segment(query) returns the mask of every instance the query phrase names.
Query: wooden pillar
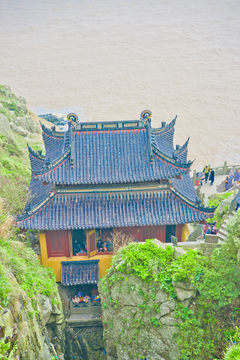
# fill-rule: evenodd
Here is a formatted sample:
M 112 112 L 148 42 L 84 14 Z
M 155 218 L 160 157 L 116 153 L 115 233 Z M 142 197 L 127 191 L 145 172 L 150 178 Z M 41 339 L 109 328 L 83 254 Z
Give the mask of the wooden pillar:
M 68 233 L 69 246 L 70 256 L 70 260 L 72 258 L 73 254 L 72 238 L 72 234 L 71 229 Z
M 39 235 L 40 246 L 41 254 L 41 259 L 42 265 L 45 265 L 47 263 L 48 259 L 47 248 L 46 241 L 46 237 L 44 232 L 40 232 Z
M 182 226 L 183 228 L 182 224 L 178 224 L 180 225 L 176 225 L 176 235 L 174 235 L 178 238 L 178 242 L 181 242 L 182 240 Z

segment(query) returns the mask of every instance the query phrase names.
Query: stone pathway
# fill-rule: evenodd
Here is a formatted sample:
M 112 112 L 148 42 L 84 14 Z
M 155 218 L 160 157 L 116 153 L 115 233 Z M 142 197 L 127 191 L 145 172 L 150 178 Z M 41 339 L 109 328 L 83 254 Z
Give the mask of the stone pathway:
M 208 180 L 207 185 L 203 180 L 203 184 L 200 189 L 201 191 L 201 193 L 205 194 L 205 202 L 207 202 L 209 196 L 213 194 L 217 193 L 217 187 L 222 181 L 226 179 L 226 175 L 217 175 L 219 176 L 215 176 L 215 180 L 212 186 L 210 186 L 210 182 Z

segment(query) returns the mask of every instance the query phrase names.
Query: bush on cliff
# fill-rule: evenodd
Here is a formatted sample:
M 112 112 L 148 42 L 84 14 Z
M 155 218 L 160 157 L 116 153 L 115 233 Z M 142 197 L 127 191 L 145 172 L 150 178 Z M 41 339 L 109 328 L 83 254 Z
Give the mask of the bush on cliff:
M 170 331 L 163 322 L 164 318 L 161 314 L 163 310 L 159 300 L 158 292 L 164 290 L 170 297 L 169 304 L 174 301 L 173 309 L 175 316 L 175 337 L 171 341 L 171 346 L 177 344 L 182 356 L 172 355 L 171 359 L 177 360 L 198 359 L 223 359 L 223 354 L 235 331 L 235 325 L 240 319 L 239 315 L 240 295 L 240 268 L 236 260 L 236 248 L 234 253 L 226 252 L 224 247 L 216 248 L 211 256 L 207 257 L 202 255 L 197 251 L 190 250 L 184 255 L 174 259 L 174 250 L 169 246 L 165 250 L 158 248 L 152 241 L 148 240 L 144 243 L 133 243 L 120 250 L 114 258 L 108 274 L 101 281 L 99 286 L 102 299 L 104 325 L 107 344 L 116 344 L 109 347 L 112 352 L 115 346 L 128 360 L 137 357 L 146 357 L 151 355 L 149 347 L 153 346 L 153 331 L 159 334 L 159 344 L 161 343 L 160 338 L 165 335 L 161 331 L 161 327 L 165 325 L 165 331 Z M 176 290 L 180 283 L 185 286 L 192 286 L 197 293 L 196 297 L 187 305 L 180 301 Z M 240 212 L 236 216 L 234 226 L 236 232 L 236 223 L 240 224 Z M 126 304 L 126 297 L 130 303 L 128 308 Z M 119 297 L 116 293 L 119 288 Z

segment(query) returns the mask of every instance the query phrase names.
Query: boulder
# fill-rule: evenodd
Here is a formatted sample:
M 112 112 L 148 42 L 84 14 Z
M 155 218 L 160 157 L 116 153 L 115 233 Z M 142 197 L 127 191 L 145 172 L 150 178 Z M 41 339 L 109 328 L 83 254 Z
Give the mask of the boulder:
M 156 246 L 163 248 L 161 249 L 165 250 L 167 246 L 173 246 L 173 244 L 171 243 L 164 243 L 157 239 L 154 239 L 153 241 L 155 245 L 158 245 Z
M 21 103 L 26 105 L 27 103 L 25 98 L 21 96 L 20 96 L 16 98 L 18 99 L 17 100 Z
M 26 137 L 28 135 L 28 131 L 24 129 L 20 126 L 19 127 L 11 123 L 11 127 L 14 132 L 22 136 Z
M 24 112 L 22 113 L 27 114 L 28 113 L 28 109 L 26 104 L 20 103 L 18 103 L 17 106 L 18 110 Z
M 10 86 L 6 85 L 2 85 L 3 90 L 5 94 L 8 98 L 11 98 L 12 96 L 12 94 Z
M 17 117 L 16 120 L 16 125 L 20 126 L 24 129 L 28 131 L 33 133 L 37 132 L 37 126 L 36 124 L 30 116 L 25 116 L 27 117 Z
M 219 212 L 220 214 L 225 210 L 223 209 L 227 206 L 229 207 L 231 203 L 234 198 L 235 195 L 233 194 L 231 195 L 227 198 L 221 201 L 220 205 L 219 206 Z
M 190 299 L 196 296 L 196 291 L 193 285 L 190 281 L 179 281 L 177 282 L 173 281 L 173 283 L 174 289 L 177 295 L 177 297 L 180 301 L 184 301 L 185 300 Z
M 175 247 L 175 251 L 173 256 L 174 256 L 175 259 L 177 259 L 181 256 L 185 255 L 187 252 L 183 249 L 180 247 Z
M 41 295 L 39 298 L 40 305 L 42 310 L 42 318 L 44 325 L 46 325 L 49 319 L 52 312 L 52 306 L 50 300 L 47 296 Z
M 8 133 L 11 129 L 10 124 L 8 119 L 4 114 L 0 114 L 0 133 L 2 134 L 6 134 L 4 135 L 8 134 Z
M 4 104 L 0 103 L 0 109 L 3 109 L 3 105 Z

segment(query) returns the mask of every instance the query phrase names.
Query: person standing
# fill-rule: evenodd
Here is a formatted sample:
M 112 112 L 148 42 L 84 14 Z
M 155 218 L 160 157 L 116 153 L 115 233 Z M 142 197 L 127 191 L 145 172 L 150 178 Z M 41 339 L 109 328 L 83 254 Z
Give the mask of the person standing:
M 237 211 L 240 205 L 240 193 L 236 199 L 236 200 L 237 205 L 235 211 Z
M 205 183 L 207 183 L 208 178 L 210 169 L 210 168 L 211 167 L 206 165 L 203 170 L 205 177 Z
M 210 172 L 209 181 L 210 179 L 211 183 L 210 186 L 212 186 L 214 181 L 215 175 L 213 168 L 212 168 Z
M 240 174 L 238 170 L 236 170 L 236 172 L 234 174 L 234 182 L 239 182 L 240 178 Z

